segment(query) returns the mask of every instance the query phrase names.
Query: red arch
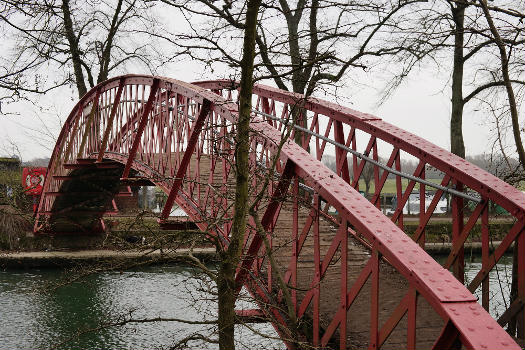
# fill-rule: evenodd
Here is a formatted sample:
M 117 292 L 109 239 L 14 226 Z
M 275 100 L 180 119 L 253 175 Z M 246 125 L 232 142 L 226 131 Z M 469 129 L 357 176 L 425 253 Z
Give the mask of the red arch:
M 321 197 L 328 204 L 325 211 L 315 209 L 302 228 L 294 220 L 294 233 L 301 228 L 307 234 L 313 226 L 315 276 L 311 287 L 302 300 L 294 300 L 297 316 L 311 317 L 312 327 L 304 337 L 315 345 L 327 345 L 339 333 L 339 345 L 345 348 L 347 331 L 347 310 L 368 279 L 371 284 L 370 346 L 380 347 L 402 316 L 407 312 L 407 348 L 416 346 L 416 295 L 423 297 L 446 323 L 441 335 L 435 339 L 437 348 L 448 348 L 456 337 L 469 349 L 498 348 L 519 348 L 512 339 L 484 310 L 469 291 L 378 209 L 351 186 L 345 148 L 336 148 L 338 170 L 335 174 L 314 157 L 305 150 L 309 142 L 303 142 L 304 149 L 289 139 L 282 146 L 276 168 L 281 175 L 272 182 L 263 209 L 262 224 L 266 231 L 277 233 L 280 213 L 284 212 L 282 198 L 291 192 L 295 193 L 292 200 L 297 207 L 299 180 L 308 186 L 314 204 L 318 208 Z M 64 179 L 68 179 L 70 167 L 97 169 L 112 165 L 108 160 L 122 163 L 124 179 L 134 169 L 158 185 L 190 215 L 202 229 L 214 233 L 227 246 L 229 226 L 227 211 L 223 221 L 210 222 L 227 204 L 227 200 L 217 195 L 227 189 L 233 154 L 230 141 L 237 115 L 237 105 L 221 96 L 233 84 L 224 81 L 189 84 L 168 78 L 128 75 L 108 80 L 88 92 L 73 109 L 62 130 L 52 155 L 37 216 L 36 230 L 41 229 L 48 218 L 59 215 L 53 210 L 56 197 L 48 194 L 60 192 Z M 525 199 L 518 196 L 516 190 L 473 166 L 415 136 L 400 130 L 374 117 L 316 99 L 304 99 L 300 96 L 263 86 L 256 86 L 254 92 L 258 97 L 257 107 L 265 114 L 254 116 L 252 123 L 252 166 L 261 170 L 261 162 L 268 167 L 280 144 L 283 123 L 267 117 L 276 114 L 280 102 L 284 111 L 299 102 L 305 119 L 312 112 L 311 130 L 323 129 L 319 119 L 325 115 L 330 126 L 325 134 L 340 143 L 353 145 L 351 130 L 362 130 L 371 135 L 368 150 L 377 159 L 377 139 L 394 145 L 390 164 L 395 163 L 400 150 L 407 152 L 421 160 L 420 170 L 427 163 L 445 172 L 445 176 L 478 192 L 484 204 L 490 200 L 499 204 L 513 214 L 518 221 L 500 248 L 522 236 Z M 259 300 L 264 312 L 274 316 L 275 326 L 289 346 L 293 347 L 282 327 L 289 327 L 289 320 L 278 308 L 281 299 L 271 296 L 277 290 L 267 260 L 257 258 L 257 254 L 264 251 L 261 238 L 248 229 L 245 255 L 237 277 Z M 358 239 L 372 254 L 352 285 L 341 284 L 341 299 L 334 302 L 342 307 L 323 325 L 318 320 L 323 317 L 318 287 L 336 252 L 347 257 L 347 239 Z M 399 273 L 410 288 L 398 307 L 392 310 L 388 321 L 379 324 L 379 273 L 381 257 Z M 323 215 L 337 227 L 337 231 L 322 261 L 318 227 Z M 283 270 L 286 281 L 293 284 L 302 238 L 294 235 L 294 252 Z M 345 259 L 340 259 L 340 279 L 346 281 L 348 277 Z M 475 212 L 486 220 L 488 213 L 485 204 L 477 206 Z M 171 208 L 169 200 L 162 219 L 166 218 Z M 377 169 L 375 179 L 379 189 L 381 180 Z M 337 209 L 337 216 L 328 212 L 328 206 Z M 267 277 L 260 280 L 262 271 L 270 271 Z M 312 300 L 313 311 L 305 312 Z M 359 167 L 354 167 L 355 175 L 359 178 Z M 492 259 L 498 261 L 499 249 Z M 201 164 L 206 164 L 207 170 L 200 169 Z M 454 246 L 459 251 L 462 243 Z M 397 217 L 403 218 L 398 209 Z

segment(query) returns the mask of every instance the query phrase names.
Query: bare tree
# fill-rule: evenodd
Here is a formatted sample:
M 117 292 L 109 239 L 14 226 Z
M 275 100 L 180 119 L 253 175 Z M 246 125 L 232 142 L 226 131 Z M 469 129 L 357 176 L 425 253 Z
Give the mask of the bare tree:
M 451 105 L 450 138 L 451 152 L 465 158 L 465 146 L 463 138 L 463 114 L 467 103 L 473 101 L 485 103 L 488 96 L 500 96 L 505 83 L 501 73 L 501 65 L 494 60 L 497 41 L 485 24 L 483 12 L 479 3 L 466 0 L 447 0 L 442 2 L 434 2 L 422 7 L 413 19 L 412 25 L 398 29 L 405 34 L 401 36 L 406 38 L 406 45 L 417 47 L 417 54 L 407 55 L 405 51 L 393 58 L 393 63 L 399 67 L 385 90 L 385 97 L 389 95 L 404 79 L 408 74 L 422 62 L 434 62 L 436 70 L 444 69 L 451 70 Z M 509 80 L 514 84 L 524 85 L 525 81 L 521 78 L 524 66 L 519 54 L 523 49 L 523 21 L 522 3 L 510 1 L 505 7 L 490 6 L 491 11 L 498 16 L 499 29 L 502 34 L 501 42 L 513 54 L 508 56 L 509 70 Z M 467 86 L 471 90 L 465 92 Z
M 253 75 L 255 51 L 255 40 L 258 15 L 261 0 L 250 0 L 245 4 L 246 10 L 244 32 L 243 57 L 241 63 L 241 75 L 238 117 L 235 150 L 236 183 L 235 190 L 234 215 L 228 248 L 220 253 L 220 261 L 217 281 L 218 297 L 218 315 L 219 349 L 224 350 L 235 350 L 235 345 L 235 308 L 236 292 L 235 273 L 240 260 L 243 249 L 243 242 L 246 232 L 246 223 L 249 201 L 249 163 L 250 141 L 250 123 L 252 112 L 252 103 Z
M 516 147 L 516 150 L 522 167 L 525 171 L 525 150 L 522 142 L 521 135 L 522 131 L 519 126 L 517 103 L 513 87 L 513 82 L 510 76 L 509 69 L 509 55 L 507 52 L 506 46 L 494 22 L 493 18 L 487 5 L 483 0 L 479 0 L 479 3 L 482 9 L 492 35 L 492 39 L 495 43 L 498 49 L 501 63 L 502 84 L 504 85 L 507 94 L 510 113 L 512 124 L 513 135 Z M 520 27 L 520 31 L 524 29 Z M 519 32 L 515 34 L 518 36 Z
M 419 0 L 390 1 L 386 0 L 372 3 L 358 0 L 350 1 L 327 1 L 319 0 L 291 2 L 286 0 L 272 0 L 261 3 L 261 14 L 256 33 L 257 53 L 255 67 L 256 80 L 271 80 L 278 88 L 310 96 L 317 90 L 336 88 L 344 84 L 346 79 L 352 76 L 352 69 L 368 70 L 377 65 L 382 56 L 395 55 L 402 51 L 410 52 L 414 48 L 407 48 L 401 41 L 391 40 L 397 34 L 393 30 L 411 17 L 412 8 Z M 180 48 L 180 53 L 203 62 L 213 71 L 219 63 L 232 68 L 240 65 L 237 40 L 242 26 L 241 19 L 245 10 L 243 2 L 227 2 L 222 6 L 213 1 L 203 0 L 162 0 L 166 3 L 179 9 L 183 13 L 191 28 L 191 32 L 165 38 Z M 291 112 L 294 122 L 299 125 L 305 126 L 308 120 L 298 102 Z M 301 144 L 302 134 L 299 130 L 295 135 L 295 141 Z
M 11 0 L 2 2 L 0 10 L 0 18 L 9 32 L 13 34 L 14 39 L 10 42 L 13 52 L 8 56 L 9 52 L 4 52 L 0 86 L 8 91 L 7 95 L 14 98 L 25 92 L 32 93 L 43 93 L 60 86 L 71 84 L 75 86 L 80 98 L 90 89 L 116 72 L 125 70 L 126 65 L 140 65 L 153 72 L 155 66 L 154 58 L 159 57 L 149 35 L 162 28 L 151 12 L 153 3 L 141 0 L 119 0 L 85 1 L 68 0 L 32 1 Z

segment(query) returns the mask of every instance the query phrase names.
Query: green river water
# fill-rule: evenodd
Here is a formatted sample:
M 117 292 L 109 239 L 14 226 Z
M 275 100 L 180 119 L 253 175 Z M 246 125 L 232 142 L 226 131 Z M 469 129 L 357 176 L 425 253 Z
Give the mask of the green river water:
M 0 272 L 0 350 L 29 349 L 168 349 L 179 340 L 196 331 L 208 336 L 214 331 L 208 326 L 183 324 L 176 322 L 160 322 L 110 327 L 94 332 L 78 333 L 97 327 L 106 322 L 131 315 L 137 319 L 160 317 L 194 320 L 214 319 L 216 306 L 209 294 L 203 292 L 210 287 L 193 276 L 190 269 L 178 266 L 151 266 L 132 271 L 116 272 L 106 272 L 92 275 L 49 292 L 50 288 L 55 287 L 63 281 L 64 275 L 62 270 L 56 269 L 9 270 Z M 502 313 L 505 304 L 501 292 L 508 293 L 511 270 L 511 257 L 506 257 L 491 274 L 491 284 L 491 292 L 494 306 L 491 311 L 494 316 Z M 259 349 L 285 348 L 279 340 L 262 337 L 239 325 L 237 334 L 240 347 Z M 276 333 L 270 324 L 256 324 L 255 329 L 276 338 Z M 468 264 L 466 279 L 471 279 L 480 268 L 479 260 Z M 216 344 L 201 344 L 194 348 L 203 349 L 216 349 Z M 251 307 L 245 303 L 243 307 Z

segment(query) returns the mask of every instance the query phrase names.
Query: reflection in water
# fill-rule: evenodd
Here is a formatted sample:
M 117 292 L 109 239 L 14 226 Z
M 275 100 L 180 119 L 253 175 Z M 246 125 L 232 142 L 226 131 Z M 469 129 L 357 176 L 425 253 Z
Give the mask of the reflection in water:
M 92 329 L 104 324 L 132 314 L 135 319 L 160 317 L 193 320 L 216 319 L 216 306 L 207 292 L 208 286 L 201 280 L 193 277 L 191 270 L 177 266 L 154 266 L 126 272 L 108 272 L 94 275 L 65 286 L 52 293 L 45 293 L 46 285 L 55 285 L 61 281 L 62 271 L 50 269 L 25 271 L 0 271 L 0 309 L 2 313 L 0 319 L 0 350 L 23 349 L 145 349 L 168 348 L 179 340 L 197 330 L 208 336 L 213 330 L 205 327 L 172 322 L 128 324 L 124 326 L 107 328 L 77 336 L 78 330 Z M 491 313 L 496 319 L 505 310 L 510 290 L 512 267 L 512 256 L 505 256 L 490 274 Z M 282 342 L 257 336 L 244 327 L 239 326 L 237 333 L 240 347 L 252 349 L 284 349 Z M 472 280 L 481 267 L 479 257 L 475 257 L 466 267 L 466 282 Z M 269 324 L 251 325 L 273 337 L 278 336 Z M 214 349 L 218 346 L 209 345 L 196 347 Z M 481 287 L 475 292 L 481 300 Z M 242 307 L 251 308 L 249 304 L 243 303 Z M 71 337 L 75 338 L 67 343 L 62 343 Z
M 512 254 L 509 255 L 504 255 L 496 266 L 489 273 L 490 278 L 489 287 L 490 314 L 497 320 L 509 306 L 510 293 L 512 282 Z M 467 284 L 474 279 L 477 274 L 482 268 L 481 257 L 477 256 L 473 256 L 474 259 L 468 264 L 468 267 L 465 271 L 465 283 Z M 481 284 L 474 293 L 481 304 L 482 292 Z
M 0 309 L 2 313 L 0 320 L 0 350 L 17 348 L 22 349 L 107 349 L 112 348 L 143 349 L 166 348 L 193 332 L 200 331 L 208 336 L 212 331 L 203 326 L 190 325 L 173 322 L 140 323 L 108 328 L 75 336 L 79 330 L 93 329 L 105 323 L 128 317 L 131 313 L 135 319 L 162 317 L 192 320 L 214 319 L 216 307 L 204 291 L 208 287 L 201 285 L 203 281 L 193 278 L 190 269 L 174 266 L 155 266 L 127 272 L 108 272 L 87 277 L 80 282 L 75 282 L 50 293 L 44 293 L 45 285 L 54 285 L 61 281 L 61 271 L 49 269 L 25 271 L 0 271 Z M 268 339 L 255 335 L 244 327 L 239 327 L 237 332 L 240 343 L 248 348 L 284 348 L 280 341 Z M 274 337 L 276 333 L 269 324 L 256 325 L 257 329 Z M 75 338 L 67 343 L 60 344 L 71 337 Z M 218 347 L 212 345 L 206 345 L 210 349 Z

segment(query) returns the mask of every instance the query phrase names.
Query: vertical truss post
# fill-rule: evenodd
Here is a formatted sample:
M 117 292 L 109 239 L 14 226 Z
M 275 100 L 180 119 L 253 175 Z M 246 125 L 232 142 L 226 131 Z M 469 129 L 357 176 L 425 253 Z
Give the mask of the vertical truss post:
M 396 175 L 397 200 L 397 208 L 401 210 L 401 211 L 398 217 L 398 226 L 402 230 L 404 230 L 403 218 L 404 216 L 403 212 L 404 206 L 404 202 L 403 204 L 401 200 L 402 198 L 402 181 L 401 177 Z M 395 159 L 395 168 L 397 171 L 401 171 L 401 169 L 400 152 L 397 152 Z
M 350 178 L 348 166 L 348 161 L 346 155 L 347 152 L 340 148 L 336 146 L 336 169 L 341 169 L 341 177 L 345 182 L 350 183 Z M 335 122 L 335 141 L 338 143 L 343 144 L 345 143 L 344 136 L 343 126 L 341 121 L 337 120 Z M 339 170 L 338 173 L 339 176 Z
M 84 132 L 82 136 L 81 144 L 80 144 L 77 155 L 77 159 L 81 157 L 85 147 L 90 129 L 95 115 L 98 108 L 100 95 L 101 91 L 98 88 L 95 94 L 95 97 L 92 104 L 92 108 L 89 115 L 85 125 Z
M 79 125 L 83 110 L 83 104 L 80 104 L 78 112 L 78 116 L 75 118 L 68 145 L 67 145 L 63 160 L 64 163 L 67 163 L 69 159 L 71 152 L 73 148 L 75 138 L 77 135 L 78 125 Z
M 523 301 L 525 298 L 525 233 L 522 231 L 518 237 L 515 244 L 515 250 L 517 250 L 517 281 L 518 285 L 517 292 L 517 297 Z M 516 324 L 517 328 L 517 336 L 520 340 L 525 338 L 525 314 L 523 305 L 517 315 L 517 320 Z
M 293 181 L 293 206 L 292 241 L 292 257 L 290 265 L 289 270 L 291 274 L 291 283 L 292 287 L 291 296 L 294 307 L 295 312 L 297 315 L 297 264 L 299 249 L 299 244 L 298 240 L 299 236 L 299 224 L 298 220 L 299 208 L 299 202 L 298 198 L 299 192 L 299 178 L 296 174 Z
M 340 282 L 341 286 L 340 293 L 340 307 L 343 311 L 339 327 L 340 341 L 340 349 L 346 349 L 347 327 L 347 313 L 348 303 L 347 299 L 348 285 L 347 259 L 348 253 L 348 237 L 347 222 L 344 218 L 342 224 L 344 227 L 344 232 L 341 238 L 341 273 Z
M 119 86 L 113 104 L 104 135 L 100 146 L 99 153 L 97 158 L 97 162 L 101 162 L 103 158 L 104 152 L 108 142 L 110 133 L 112 129 L 114 120 L 118 107 L 120 103 L 121 96 L 124 88 L 124 83 L 125 79 L 121 78 L 119 82 Z
M 320 318 L 320 288 L 321 272 L 320 249 L 319 224 L 320 214 L 319 216 L 320 209 L 319 196 L 316 192 L 314 195 L 315 221 L 314 224 L 314 233 L 313 237 L 314 241 L 314 260 L 315 272 L 314 281 L 315 285 L 314 288 L 313 311 L 313 343 L 314 347 L 319 346 Z
M 379 176 L 379 168 L 377 165 L 373 165 L 374 175 L 374 196 L 376 196 L 380 198 L 381 194 L 381 188 L 379 182 L 380 181 Z M 373 160 L 377 162 L 379 161 L 377 145 L 377 142 L 374 142 L 373 149 Z M 381 202 L 380 200 L 375 203 L 375 204 L 378 209 L 381 210 Z
M 380 258 L 378 250 L 374 247 L 371 258 L 372 260 L 371 287 L 370 328 L 370 339 L 369 348 L 370 350 L 378 348 L 379 334 L 379 268 L 379 260 Z
M 212 105 L 210 101 L 205 99 L 202 104 L 200 112 L 198 117 L 191 132 L 185 152 L 180 164 L 173 184 L 160 217 L 161 221 L 167 219 L 171 211 L 176 196 L 181 185 L 192 156 L 194 149 L 197 144 L 199 135 L 201 131 L 207 116 L 209 113 Z
M 123 173 L 122 178 L 127 178 L 131 169 L 132 164 L 136 155 L 145 127 L 147 123 L 149 114 L 153 106 L 153 103 L 156 98 L 158 88 L 160 83 L 159 79 L 154 79 L 146 105 L 143 111 L 143 113 L 139 122 L 138 128 L 135 135 L 132 146 L 129 152 L 128 159 Z
M 414 287 L 410 286 L 409 289 L 408 312 L 407 317 L 407 350 L 416 350 L 416 324 L 417 302 L 417 292 Z
M 463 243 L 459 241 L 464 224 L 463 200 L 464 199 L 458 196 L 454 196 L 452 200 L 452 237 L 453 249 L 457 249 L 455 246 Z M 458 251 L 457 257 L 453 266 L 453 271 L 456 278 L 462 283 L 464 283 L 464 249 L 462 246 Z M 463 184 L 459 182 L 456 182 L 456 190 L 461 191 L 463 190 Z
M 354 188 L 358 191 L 359 191 L 359 183 L 358 178 L 359 180 L 358 165 L 357 156 L 353 153 L 352 159 L 353 179 L 353 181 L 355 184 Z M 352 146 L 352 150 L 357 151 L 357 145 L 356 136 L 354 136 L 351 142 Z
M 419 216 L 420 226 L 422 221 L 423 221 L 425 217 L 426 201 L 426 189 L 424 184 L 420 182 L 419 187 L 420 191 L 419 196 L 420 205 L 419 212 L 420 210 Z M 420 238 L 418 242 L 423 249 L 425 246 L 425 230 L 423 225 Z M 423 179 L 425 179 L 425 167 L 423 167 L 420 176 Z
M 490 251 L 489 250 L 489 203 L 484 208 L 482 212 L 482 224 L 481 228 L 482 248 L 482 270 L 486 270 L 488 268 Z M 489 293 L 490 279 L 488 273 L 482 283 L 482 305 L 485 309 L 485 310 L 489 311 Z

